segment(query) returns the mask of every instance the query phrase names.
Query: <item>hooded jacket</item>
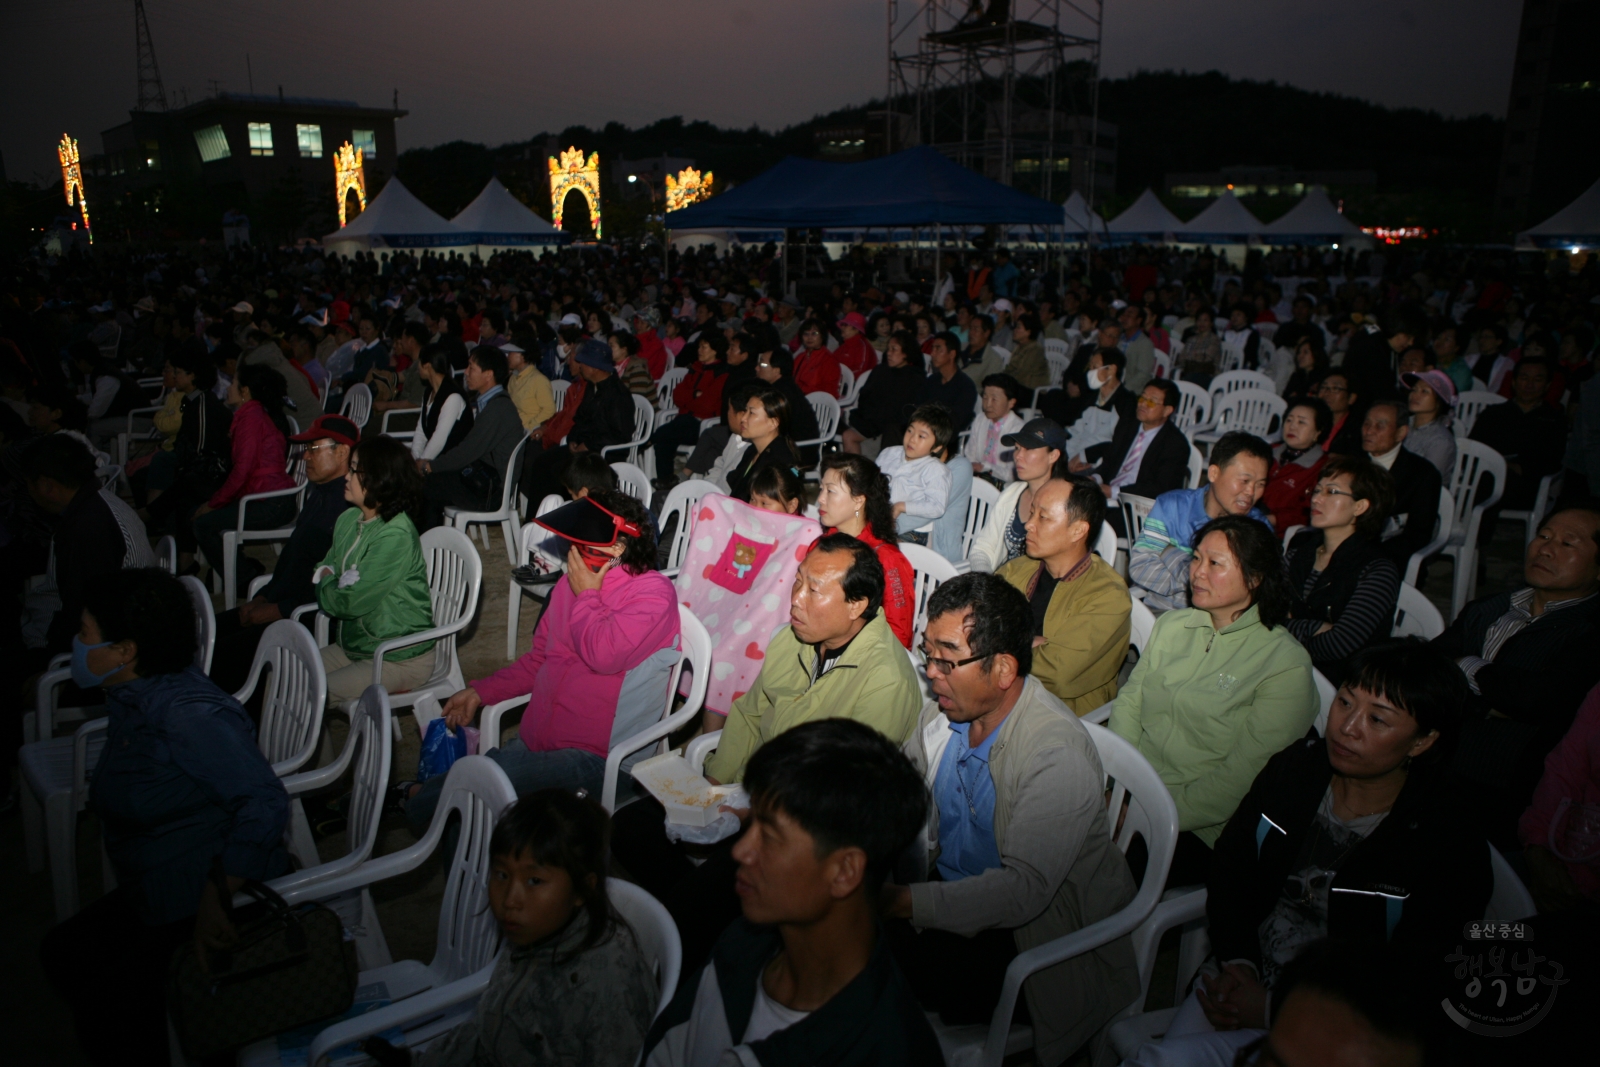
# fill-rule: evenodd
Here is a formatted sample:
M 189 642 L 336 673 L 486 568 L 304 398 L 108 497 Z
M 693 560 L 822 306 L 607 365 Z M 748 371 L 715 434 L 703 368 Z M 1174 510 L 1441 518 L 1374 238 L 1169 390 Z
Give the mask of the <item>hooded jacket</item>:
M 317 581 L 317 601 L 322 611 L 340 621 L 338 644 L 353 659 L 371 659 L 379 643 L 430 629 L 434 624 L 428 577 L 416 527 L 404 512 L 387 521 L 379 517 L 363 522 L 359 508 L 344 510 L 335 523 L 332 544 L 318 569 L 331 569 Z M 432 640 L 387 652 L 386 660 L 405 661 L 432 650 Z

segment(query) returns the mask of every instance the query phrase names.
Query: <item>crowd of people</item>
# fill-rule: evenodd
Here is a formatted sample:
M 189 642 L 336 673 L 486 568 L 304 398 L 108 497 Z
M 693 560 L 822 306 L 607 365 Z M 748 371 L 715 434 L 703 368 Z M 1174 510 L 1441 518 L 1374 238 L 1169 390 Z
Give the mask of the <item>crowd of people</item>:
M 712 255 L 607 246 L 472 260 L 240 250 L 27 261 L 0 299 L 5 568 L 8 767 L 21 744 L 25 683 L 64 655 L 72 670 L 61 703 L 108 707 L 110 741 L 89 785 L 118 885 L 47 935 L 43 961 L 94 1063 L 161 1059 L 165 962 L 179 946 L 231 944 L 221 893 L 286 872 L 287 794 L 252 741 L 257 709 L 234 699 L 266 628 L 312 605 L 336 626 L 322 653 L 332 711 L 360 698 L 378 646 L 434 625 L 421 537 L 452 509 L 495 510 L 508 495 L 554 539 L 543 607 L 527 650 L 442 703 L 452 730 L 511 697 L 528 698 L 514 737 L 484 744 L 519 796 L 490 843 L 489 902 L 508 942 L 474 1019 L 417 1055 L 426 1064 L 941 1062 L 928 1012 L 947 1024 L 988 1023 L 1017 954 L 1115 915 L 1148 875 L 1143 843 L 1115 848 L 1092 712 L 1151 766 L 1172 796 L 1181 829 L 1165 885 L 1206 887 L 1212 953 L 1163 1042 L 1138 1049 L 1130 1063 L 1201 1063 L 1318 1040 L 1312 1015 L 1350 1017 L 1338 1040 L 1383 1044 L 1401 1064 L 1439 1040 L 1433 965 L 1490 899 L 1492 843 L 1562 927 L 1591 938 L 1599 908 L 1600 696 L 1600 389 L 1592 375 L 1600 295 L 1595 266 L 1458 254 L 1252 253 L 1237 274 L 1208 250 L 1106 249 L 1018 264 L 1007 250 L 947 259 L 919 283 L 887 257 L 804 299 L 782 292 L 773 248 Z M 754 680 L 695 725 L 715 741 L 704 776 L 749 792 L 737 832 L 710 846 L 675 840 L 659 802 L 641 794 L 609 816 L 597 805 L 611 748 L 655 721 L 681 648 L 680 587 L 664 568 L 663 499 L 696 478 L 739 508 L 815 521 L 784 564 L 793 575 L 783 626 L 747 640 Z M 1472 390 L 1505 398 L 1478 413 L 1469 435 L 1506 458 L 1507 481 L 1480 529 L 1547 498 L 1513 588 L 1483 591 L 1431 642 L 1390 640 L 1402 583 L 1425 578 L 1440 490 L 1456 470 L 1458 397 Z M 1043 1064 L 1064 1063 L 1140 994 L 1140 977 L 1128 936 L 1029 976 L 1017 1008 Z M 1211 442 L 1197 480 L 1177 380 L 1206 386 L 1232 361 L 1270 376 L 1286 402 L 1278 443 L 1236 431 Z M 684 975 L 662 1012 L 637 939 L 606 901 L 607 874 L 632 880 L 666 905 L 682 939 Z M 218 613 L 209 678 L 194 663 L 190 600 L 151 550 L 170 536 L 176 572 L 234 580 L 239 607 Z M 389 802 L 420 837 L 433 822 L 445 781 L 399 780 Z M 422 640 L 384 656 L 383 685 L 400 693 L 433 676 L 436 648 Z M 622 492 L 609 460 L 621 445 L 653 458 L 653 501 Z M 919 606 L 911 543 L 958 569 Z M 281 531 L 272 572 L 224 536 L 233 529 Z M 976 529 L 966 519 L 980 482 L 998 499 Z M 1097 552 L 1104 527 L 1123 540 L 1125 564 Z M 380 1040 L 366 1050 L 383 1064 L 414 1059 Z M 1134 529 L 1125 497 L 1152 502 Z M 737 578 L 768 565 L 752 549 Z

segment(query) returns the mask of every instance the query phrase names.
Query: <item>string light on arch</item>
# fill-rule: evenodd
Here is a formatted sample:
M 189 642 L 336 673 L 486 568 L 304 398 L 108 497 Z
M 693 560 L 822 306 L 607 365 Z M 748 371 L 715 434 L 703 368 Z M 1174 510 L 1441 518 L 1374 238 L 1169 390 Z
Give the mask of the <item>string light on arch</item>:
M 78 142 L 65 133 L 58 145 L 58 155 L 61 165 L 65 199 L 69 207 L 73 206 L 75 193 L 78 206 L 91 244 L 93 240 L 80 162 Z
M 675 176 L 668 174 L 665 180 L 667 211 L 676 211 L 703 200 L 709 199 L 712 194 L 713 174 L 709 171 L 702 173 L 692 166 L 681 171 Z
M 335 156 L 336 192 L 340 227 L 345 226 L 347 221 L 347 193 L 352 189 L 357 193 L 360 209 L 364 211 L 367 205 L 363 165 L 365 152 L 347 141 L 339 149 Z
M 563 211 L 565 198 L 570 191 L 577 190 L 584 197 L 588 205 L 592 227 L 598 240 L 602 235 L 599 164 L 598 153 L 593 151 L 586 159 L 581 149 L 574 146 L 548 158 L 549 162 L 553 226 L 563 230 Z

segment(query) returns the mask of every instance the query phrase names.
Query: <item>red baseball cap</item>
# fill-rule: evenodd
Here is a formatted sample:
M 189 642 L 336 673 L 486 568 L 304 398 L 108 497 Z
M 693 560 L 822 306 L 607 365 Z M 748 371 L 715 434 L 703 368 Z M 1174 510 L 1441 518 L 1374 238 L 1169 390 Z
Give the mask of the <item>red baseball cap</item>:
M 304 443 L 322 439 L 328 439 L 354 448 L 360 441 L 360 430 L 352 420 L 340 414 L 322 414 L 315 419 L 307 430 L 292 436 L 290 440 L 297 443 Z
M 839 326 L 849 326 L 855 329 L 860 333 L 864 333 L 866 329 L 866 319 L 860 312 L 850 312 L 838 321 Z

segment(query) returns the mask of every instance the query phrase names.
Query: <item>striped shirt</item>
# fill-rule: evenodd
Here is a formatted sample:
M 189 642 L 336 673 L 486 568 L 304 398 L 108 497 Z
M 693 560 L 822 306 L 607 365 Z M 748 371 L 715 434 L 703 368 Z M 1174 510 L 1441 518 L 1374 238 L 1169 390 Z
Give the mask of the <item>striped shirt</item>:
M 1511 595 L 1509 610 L 1488 627 L 1484 640 L 1482 656 L 1463 656 L 1458 661 L 1474 693 L 1481 693 L 1476 680 L 1476 673 L 1485 665 L 1493 662 L 1506 643 L 1536 620 L 1531 610 L 1535 589 L 1525 588 Z M 1563 609 L 1586 602 L 1598 594 L 1590 596 L 1556 601 L 1545 604 L 1545 613 Z

